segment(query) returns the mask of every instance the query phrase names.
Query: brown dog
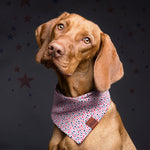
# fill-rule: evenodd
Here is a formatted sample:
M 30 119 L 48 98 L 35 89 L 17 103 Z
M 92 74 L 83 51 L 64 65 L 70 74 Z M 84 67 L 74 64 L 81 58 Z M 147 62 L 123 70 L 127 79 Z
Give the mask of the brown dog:
M 115 48 L 109 36 L 101 31 L 101 30 L 97 25 L 90 21 L 76 14 L 63 13 L 62 15 L 43 24 L 38 27 L 35 33 L 37 42 L 40 49 L 36 56 L 36 62 L 44 64 L 48 68 L 52 68 L 55 70 L 58 77 L 58 87 L 60 92 L 64 95 L 68 97 L 76 97 L 84 94 L 96 89 L 102 92 L 106 91 L 110 88 L 111 84 L 119 80 L 123 75 L 123 67 L 121 63 Z M 65 134 L 56 126 L 54 126 L 53 134 L 49 144 L 49 150 L 136 150 L 136 149 L 127 132 L 124 127 L 118 112 L 117 111 L 114 103 L 111 101 L 110 107 L 98 124 L 81 144 L 78 144 Z

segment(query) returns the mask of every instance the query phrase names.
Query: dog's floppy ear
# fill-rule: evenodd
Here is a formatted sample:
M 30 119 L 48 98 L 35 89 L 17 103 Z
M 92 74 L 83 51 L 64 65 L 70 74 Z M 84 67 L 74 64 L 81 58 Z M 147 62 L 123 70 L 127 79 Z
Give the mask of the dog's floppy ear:
M 44 45 L 45 45 L 49 44 L 47 43 L 51 41 L 51 32 L 53 28 L 59 20 L 63 18 L 64 17 L 68 16 L 70 14 L 66 12 L 62 14 L 58 17 L 51 20 L 47 22 L 42 24 L 38 27 L 37 28 L 35 31 L 36 40 L 40 49 L 36 56 L 36 60 L 39 64 L 41 60 L 41 57 L 45 49 L 41 47 Z
M 95 62 L 94 69 L 94 77 L 95 85 L 97 89 L 98 90 L 102 92 L 103 92 L 109 89 L 112 83 L 116 82 L 117 81 L 122 77 L 124 73 L 123 71 L 123 67 L 118 55 L 115 47 L 112 42 L 110 38 L 106 33 L 105 35 L 102 31 L 101 36 L 101 41 L 100 50 Z
M 37 29 L 35 31 L 36 40 L 38 44 L 38 45 L 40 49 L 42 45 L 47 36 L 47 33 L 48 35 L 51 31 L 53 25 L 56 21 L 58 19 L 55 19 L 57 18 L 53 19 L 45 23 L 44 23 L 37 27 Z

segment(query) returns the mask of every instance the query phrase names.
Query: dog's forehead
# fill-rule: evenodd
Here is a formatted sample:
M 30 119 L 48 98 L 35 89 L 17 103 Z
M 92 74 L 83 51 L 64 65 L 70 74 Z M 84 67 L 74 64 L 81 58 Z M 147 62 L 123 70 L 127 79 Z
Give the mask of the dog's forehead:
M 83 27 L 83 30 L 94 32 L 96 31 L 96 33 L 100 33 L 101 30 L 100 29 L 98 25 L 91 21 L 86 19 L 86 18 L 83 17 L 77 14 L 71 14 L 67 16 L 66 17 L 61 19 L 60 21 L 64 21 L 68 23 L 67 24 L 73 28 L 79 29 L 77 28 L 82 29 Z

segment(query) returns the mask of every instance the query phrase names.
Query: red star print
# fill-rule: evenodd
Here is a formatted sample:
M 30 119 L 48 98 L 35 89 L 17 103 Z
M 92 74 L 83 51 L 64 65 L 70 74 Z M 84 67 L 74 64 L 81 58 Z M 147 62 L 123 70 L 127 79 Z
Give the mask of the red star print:
M 130 89 L 130 93 L 134 93 L 136 91 L 134 89 Z
M 21 5 L 22 8 L 25 4 L 26 5 L 30 6 L 30 0 L 22 0 Z
M 110 7 L 109 9 L 108 7 L 108 12 L 111 13 L 112 13 L 114 9 Z
M 139 71 L 136 67 L 134 70 L 134 73 L 138 73 Z
M 20 69 L 17 65 L 15 68 L 15 72 L 19 72 L 20 70 Z
M 17 52 L 18 51 L 21 51 L 22 47 L 22 46 L 18 44 L 16 47 Z
M 129 60 L 132 64 L 134 61 L 134 59 L 132 58 Z
M 141 32 L 145 32 L 145 28 L 141 28 Z
M 28 16 L 26 16 L 24 17 L 25 21 L 26 22 L 30 22 L 32 17 Z
M 129 31 L 128 36 L 132 37 L 130 36 L 133 36 L 133 34 L 134 33 L 130 32 Z
M 25 73 L 23 78 L 18 78 L 18 79 L 21 83 L 20 88 L 24 87 L 22 86 L 26 86 L 30 88 L 32 87 L 30 85 L 29 82 L 34 79 L 32 78 L 28 78 L 26 74 Z

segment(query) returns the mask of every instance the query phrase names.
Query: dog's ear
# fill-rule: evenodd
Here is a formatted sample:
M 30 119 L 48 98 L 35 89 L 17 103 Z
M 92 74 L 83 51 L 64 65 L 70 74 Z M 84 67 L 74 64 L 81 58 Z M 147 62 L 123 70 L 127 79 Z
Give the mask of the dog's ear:
M 95 62 L 94 69 L 94 77 L 95 85 L 97 89 L 98 90 L 102 92 L 103 92 L 109 89 L 112 83 L 116 82 L 117 81 L 122 77 L 124 73 L 122 64 L 120 60 L 115 47 L 112 42 L 110 38 L 106 33 L 105 35 L 102 31 L 101 36 L 101 41 L 100 50 Z
M 43 55 L 44 50 L 45 49 L 41 47 L 44 45 L 47 45 L 49 41 L 50 43 L 51 39 L 51 35 L 53 27 L 54 27 L 59 20 L 69 15 L 69 13 L 65 12 L 64 13 L 60 15 L 60 16 L 49 21 L 45 23 L 44 23 L 37 27 L 37 29 L 35 31 L 36 40 L 40 49 L 36 56 L 36 61 L 40 63 L 41 57 L 42 53 Z
M 40 49 L 43 43 L 47 37 L 47 34 L 50 34 L 53 24 L 55 23 L 57 19 L 55 19 L 57 18 L 53 19 L 45 23 L 44 23 L 37 27 L 37 29 L 35 31 L 36 40 L 38 44 L 38 45 Z

